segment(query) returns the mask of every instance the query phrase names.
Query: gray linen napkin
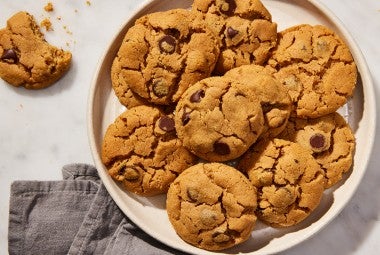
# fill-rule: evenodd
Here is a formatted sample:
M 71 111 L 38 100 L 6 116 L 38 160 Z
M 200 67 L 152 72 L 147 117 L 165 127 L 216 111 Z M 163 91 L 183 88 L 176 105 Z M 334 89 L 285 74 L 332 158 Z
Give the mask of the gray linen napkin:
M 72 164 L 62 167 L 63 181 L 14 181 L 11 186 L 8 240 L 9 254 L 123 254 L 143 254 L 151 255 L 186 254 L 168 247 L 149 236 L 130 221 L 121 211 L 114 202 L 101 182 L 94 167 L 86 164 Z

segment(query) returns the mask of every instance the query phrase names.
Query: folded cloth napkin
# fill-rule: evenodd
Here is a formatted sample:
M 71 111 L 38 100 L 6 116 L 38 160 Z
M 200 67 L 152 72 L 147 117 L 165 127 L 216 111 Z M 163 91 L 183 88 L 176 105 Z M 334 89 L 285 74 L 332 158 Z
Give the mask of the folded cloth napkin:
M 63 181 L 14 181 L 11 186 L 8 241 L 9 254 L 110 254 L 114 255 L 123 254 L 163 255 L 174 254 L 185 254 L 169 247 L 152 238 L 136 226 L 125 216 L 114 202 L 100 180 L 96 169 L 92 166 L 84 164 L 71 164 L 62 167 Z

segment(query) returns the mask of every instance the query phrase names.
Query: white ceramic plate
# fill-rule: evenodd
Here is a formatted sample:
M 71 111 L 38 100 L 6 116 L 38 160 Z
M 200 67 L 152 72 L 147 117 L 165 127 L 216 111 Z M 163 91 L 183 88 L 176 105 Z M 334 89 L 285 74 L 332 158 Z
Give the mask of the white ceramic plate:
M 314 234 L 331 221 L 343 208 L 352 196 L 360 182 L 365 171 L 374 140 L 376 116 L 373 86 L 370 75 L 364 59 L 357 45 L 337 18 L 321 4 L 314 0 L 263 0 L 264 4 L 272 14 L 273 21 L 277 22 L 279 31 L 291 26 L 303 23 L 326 25 L 338 33 L 349 45 L 359 70 L 360 79 L 352 99 L 343 107 L 339 111 L 349 122 L 355 133 L 357 144 L 352 171 L 337 185 L 332 189 L 326 190 L 320 205 L 307 219 L 300 224 L 291 228 L 277 229 L 258 223 L 250 238 L 247 242 L 217 254 L 269 254 L 279 252 L 291 247 L 305 240 Z M 214 254 L 214 253 L 198 249 L 184 242 L 177 236 L 168 219 L 165 209 L 165 195 L 149 198 L 140 197 L 124 191 L 111 179 L 101 161 L 100 154 L 102 140 L 107 127 L 125 109 L 118 101 L 113 92 L 110 77 L 110 71 L 111 65 L 126 32 L 137 18 L 147 13 L 177 8 L 189 8 L 192 2 L 191 0 L 152 0 L 131 16 L 123 26 L 106 51 L 95 74 L 89 97 L 88 108 L 88 129 L 90 144 L 96 166 L 103 182 L 112 197 L 124 213 L 143 230 L 158 240 L 174 248 L 193 254 Z

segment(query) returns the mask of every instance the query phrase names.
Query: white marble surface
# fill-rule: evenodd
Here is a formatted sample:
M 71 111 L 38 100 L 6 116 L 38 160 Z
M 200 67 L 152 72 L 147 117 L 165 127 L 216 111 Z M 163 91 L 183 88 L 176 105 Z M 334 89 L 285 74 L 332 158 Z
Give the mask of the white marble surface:
M 45 32 L 47 40 L 54 45 L 70 50 L 74 55 L 72 68 L 66 76 L 54 85 L 44 90 L 32 91 L 13 87 L 0 80 L 0 245 L 0 254 L 7 254 L 7 242 L 9 195 L 10 183 L 15 180 L 61 180 L 61 168 L 64 164 L 76 162 L 93 163 L 88 141 L 86 123 L 87 99 L 92 77 L 99 60 L 110 41 L 130 14 L 148 0 L 115 0 L 111 1 L 97 0 L 69 0 L 63 1 L 51 0 L 56 10 L 50 13 L 45 12 L 43 8 L 48 1 L 44 0 L 0 0 L 0 27 L 4 27 L 7 19 L 17 11 L 25 10 L 31 13 L 39 21 L 49 17 L 55 31 Z M 379 220 L 380 212 L 380 160 L 377 156 L 380 152 L 380 118 L 378 118 L 374 149 L 366 173 L 358 190 L 342 212 L 332 222 L 313 237 L 282 254 L 377 254 L 380 249 L 380 224 Z M 380 1 L 368 0 L 355 1 L 351 0 L 319 0 L 324 4 L 344 23 L 360 47 L 371 71 L 375 87 L 376 99 L 380 94 L 380 47 L 377 46 L 380 39 Z

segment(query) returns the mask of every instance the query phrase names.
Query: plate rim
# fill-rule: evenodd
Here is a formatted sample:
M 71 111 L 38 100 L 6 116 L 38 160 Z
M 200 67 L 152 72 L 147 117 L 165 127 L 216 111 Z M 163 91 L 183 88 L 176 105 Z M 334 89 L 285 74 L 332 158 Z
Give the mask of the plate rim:
M 128 210 L 124 206 L 122 199 L 112 188 L 113 182 L 106 173 L 98 167 L 102 165 L 96 142 L 94 122 L 93 116 L 94 112 L 95 95 L 100 72 L 109 52 L 112 50 L 113 42 L 119 37 L 124 35 L 121 34 L 131 20 L 133 18 L 143 12 L 156 2 L 161 0 L 149 0 L 144 3 L 137 6 L 130 14 L 126 20 L 117 31 L 104 51 L 93 74 L 87 101 L 87 132 L 91 153 L 100 178 L 112 198 L 125 215 L 147 234 L 170 247 L 177 249 L 181 251 L 193 253 L 195 251 L 190 251 L 166 241 L 150 231 L 148 227 L 143 224 L 139 224 L 139 220 L 132 215 L 128 214 Z M 328 8 L 318 0 L 306 0 L 320 11 L 336 26 L 343 37 L 346 41 L 354 58 L 362 80 L 363 98 L 363 115 L 362 119 L 366 117 L 368 129 L 367 133 L 373 138 L 376 133 L 376 121 L 377 117 L 376 110 L 376 102 L 372 77 L 367 63 L 358 45 L 350 33 L 339 18 Z M 352 198 L 359 186 L 368 167 L 369 161 L 371 157 L 374 145 L 374 139 L 368 139 L 367 144 L 363 152 L 365 156 L 363 165 L 359 166 L 361 170 L 354 187 L 349 190 L 349 194 L 345 198 L 343 202 L 342 199 L 334 212 L 328 210 L 324 216 L 327 217 L 329 213 L 334 215 L 329 217 L 323 224 L 313 224 L 309 226 L 308 234 L 301 238 L 302 240 L 296 239 L 276 249 L 269 251 L 270 254 L 284 251 L 309 239 L 329 224 L 345 208 L 347 204 Z M 192 246 L 199 254 L 215 254 L 215 252 L 206 251 Z M 254 250 L 251 254 L 259 254 L 259 250 Z M 273 2 L 283 0 L 268 0 Z M 222 251 L 217 253 L 223 255 Z M 261 0 L 264 4 L 266 0 Z

